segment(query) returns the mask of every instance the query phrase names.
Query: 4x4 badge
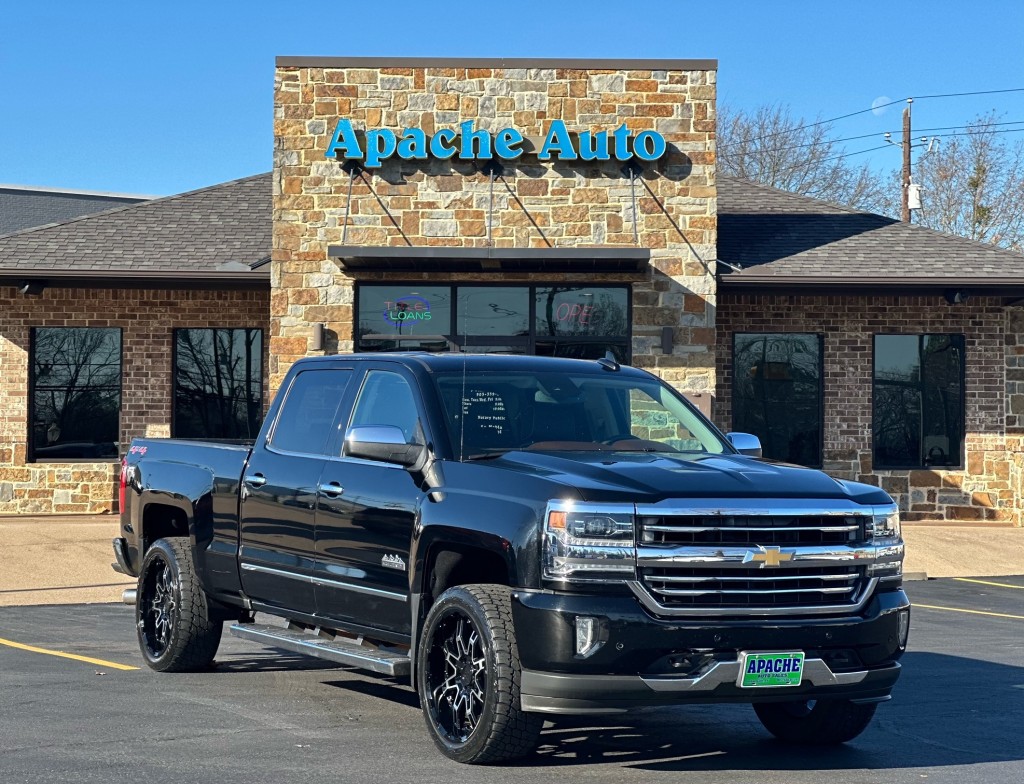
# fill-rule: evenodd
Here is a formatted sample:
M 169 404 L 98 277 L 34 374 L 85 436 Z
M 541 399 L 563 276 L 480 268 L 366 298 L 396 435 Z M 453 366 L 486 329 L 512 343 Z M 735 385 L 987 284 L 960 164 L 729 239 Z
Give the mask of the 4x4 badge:
M 794 553 L 790 551 L 783 551 L 779 546 L 759 546 L 759 551 L 749 551 L 744 555 L 742 563 L 746 564 L 751 563 L 756 563 L 760 564 L 760 568 L 771 567 L 779 567 L 782 562 L 787 562 L 793 559 Z
M 383 556 L 382 561 L 382 567 L 405 571 L 406 569 L 406 563 L 403 558 L 396 554 L 388 554 Z

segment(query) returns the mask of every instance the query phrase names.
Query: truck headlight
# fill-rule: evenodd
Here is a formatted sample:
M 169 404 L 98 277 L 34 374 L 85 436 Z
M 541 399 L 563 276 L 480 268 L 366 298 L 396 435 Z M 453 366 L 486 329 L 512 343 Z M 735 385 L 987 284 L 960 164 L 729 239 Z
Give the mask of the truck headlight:
M 873 516 L 868 538 L 872 544 L 880 546 L 900 544 L 901 540 L 901 529 L 899 511 L 897 510 L 890 513 Z
M 549 504 L 545 515 L 542 568 L 544 579 L 571 582 L 601 581 L 634 579 L 636 566 L 634 512 L 632 505 L 590 505 L 556 501 Z

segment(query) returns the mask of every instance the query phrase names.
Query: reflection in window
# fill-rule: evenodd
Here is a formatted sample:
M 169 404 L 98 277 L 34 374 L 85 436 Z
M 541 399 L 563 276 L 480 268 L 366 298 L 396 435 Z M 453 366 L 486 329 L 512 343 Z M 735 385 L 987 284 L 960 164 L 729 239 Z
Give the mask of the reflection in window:
M 270 440 L 270 446 L 276 449 L 297 453 L 319 455 L 326 454 L 335 426 L 337 413 L 351 376 L 351 371 L 342 369 L 317 369 L 299 372 L 294 378 L 287 391 Z
M 955 467 L 962 464 L 962 446 L 964 435 L 964 335 L 921 335 L 876 335 L 874 343 L 874 467 L 881 468 Z
M 467 286 L 458 288 L 457 315 L 457 334 L 475 336 L 516 336 L 529 334 L 529 289 L 525 287 L 505 287 L 489 286 L 473 287 Z
M 604 358 L 609 352 L 620 362 L 629 362 L 629 287 L 625 285 L 594 286 L 498 285 L 423 286 L 416 284 L 364 284 L 357 288 L 357 351 L 454 351 L 531 354 L 588 359 Z
M 380 350 L 380 338 L 402 339 L 401 345 L 395 345 L 391 350 L 417 350 L 421 347 L 416 344 L 416 338 L 435 338 L 446 335 L 451 332 L 451 312 L 452 288 L 447 286 L 385 285 L 368 285 L 359 287 L 358 302 L 359 307 L 357 335 L 361 350 Z
M 174 401 L 173 436 L 181 438 L 251 439 L 257 435 L 262 423 L 262 331 L 258 329 L 176 329 L 175 334 Z
M 397 427 L 402 430 L 407 443 L 422 443 L 419 427 L 418 412 L 414 394 L 409 384 L 401 375 L 392 372 L 371 370 L 368 374 L 355 406 L 350 427 L 383 425 Z
M 761 441 L 765 457 L 808 466 L 820 466 L 822 462 L 821 450 L 822 412 L 821 335 L 795 333 L 773 334 L 737 333 L 734 337 L 733 371 L 734 375 L 733 402 L 733 425 L 735 430 L 757 435 Z
M 30 416 L 32 460 L 90 459 L 116 459 L 119 452 L 119 419 L 121 399 L 121 333 L 119 329 L 95 328 L 35 328 L 32 332 L 32 391 Z
M 623 287 L 610 288 L 588 287 L 553 287 L 538 287 L 535 294 L 537 330 L 538 335 L 561 336 L 624 336 L 629 333 L 628 310 L 627 304 L 628 290 Z

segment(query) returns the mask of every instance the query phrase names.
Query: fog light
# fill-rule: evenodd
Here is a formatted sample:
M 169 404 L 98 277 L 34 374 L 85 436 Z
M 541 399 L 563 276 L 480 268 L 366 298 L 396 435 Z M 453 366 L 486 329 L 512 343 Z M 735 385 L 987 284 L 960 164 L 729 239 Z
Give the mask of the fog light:
M 900 650 L 905 649 L 908 641 L 909 633 L 910 610 L 903 610 L 898 613 L 898 639 Z M 579 633 L 577 630 L 577 641 L 579 638 Z
M 599 630 L 598 618 L 584 616 L 577 616 L 575 621 L 576 633 L 576 656 L 586 658 L 598 650 L 604 642 L 598 639 Z

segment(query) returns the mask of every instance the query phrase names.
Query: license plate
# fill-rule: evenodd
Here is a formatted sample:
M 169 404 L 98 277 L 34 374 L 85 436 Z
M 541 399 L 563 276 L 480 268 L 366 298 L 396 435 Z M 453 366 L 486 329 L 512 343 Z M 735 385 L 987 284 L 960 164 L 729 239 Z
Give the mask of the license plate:
M 740 673 L 737 680 L 737 685 L 742 688 L 752 688 L 798 686 L 801 682 L 805 654 L 801 651 L 764 653 L 740 652 Z

